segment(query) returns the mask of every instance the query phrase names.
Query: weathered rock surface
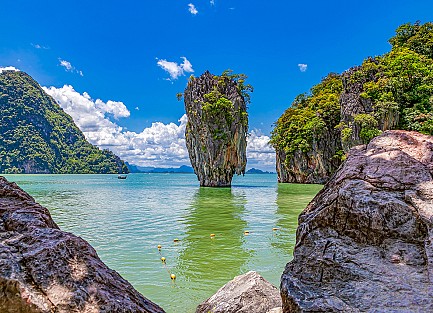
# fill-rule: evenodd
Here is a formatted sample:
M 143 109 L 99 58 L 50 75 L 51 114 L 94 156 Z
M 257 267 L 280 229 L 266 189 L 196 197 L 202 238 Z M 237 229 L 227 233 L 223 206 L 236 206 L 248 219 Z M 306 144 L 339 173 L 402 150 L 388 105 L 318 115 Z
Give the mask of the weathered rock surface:
M 306 184 L 311 183 L 322 184 L 327 182 L 332 175 L 338 168 L 342 161 L 335 157 L 335 153 L 341 149 L 341 143 L 339 131 L 335 129 L 324 129 L 322 134 L 313 143 L 309 152 L 296 151 L 286 162 L 286 153 L 281 150 L 276 150 L 276 169 L 278 176 L 278 182 L 283 183 L 301 183 Z
M 35 202 L 33 198 L 13 183 L 9 183 L 5 178 L 0 177 L 0 312 L 9 313 L 87 312 L 164 312 L 161 308 L 144 297 L 116 272 L 108 268 L 99 258 L 96 252 L 86 241 L 72 234 L 61 231 L 52 219 L 48 210 Z
M 354 117 L 359 114 L 372 113 L 375 109 L 372 100 L 361 96 L 364 91 L 363 86 L 365 83 L 375 81 L 377 72 L 372 70 L 361 78 L 353 79 L 363 67 L 357 66 L 346 71 L 342 74 L 343 90 L 340 97 L 341 113 L 341 121 L 351 128 L 352 132 L 349 140 L 343 141 L 341 144 L 344 150 L 347 152 L 353 147 L 364 143 L 361 138 L 360 134 L 362 126 L 354 122 Z M 390 110 L 380 116 L 378 123 L 378 129 L 383 131 L 397 128 L 399 120 L 399 112 Z M 378 63 L 373 59 L 368 59 L 372 62 Z
M 367 145 L 352 148 L 346 161 L 321 191 L 300 215 L 293 261 L 288 263 L 281 279 L 281 291 L 284 312 L 433 312 L 433 137 L 407 131 L 386 131 Z
M 239 175 L 245 173 L 246 161 L 246 136 L 248 129 L 248 118 L 246 112 L 246 104 L 244 98 L 239 90 L 236 82 L 225 77 L 213 76 L 210 72 L 206 72 L 198 78 L 191 78 L 184 93 L 184 100 L 188 121 L 186 128 L 186 143 L 191 163 L 197 176 L 201 186 L 223 187 L 230 186 L 234 173 Z M 232 103 L 222 106 L 215 103 L 214 99 L 206 97 L 214 90 Z
M 278 289 L 267 281 L 256 272 L 251 271 L 247 273 L 236 277 L 221 288 L 211 297 L 197 307 L 196 313 L 206 313 L 210 312 L 215 313 L 265 313 L 269 312 L 276 313 L 281 307 L 281 298 Z

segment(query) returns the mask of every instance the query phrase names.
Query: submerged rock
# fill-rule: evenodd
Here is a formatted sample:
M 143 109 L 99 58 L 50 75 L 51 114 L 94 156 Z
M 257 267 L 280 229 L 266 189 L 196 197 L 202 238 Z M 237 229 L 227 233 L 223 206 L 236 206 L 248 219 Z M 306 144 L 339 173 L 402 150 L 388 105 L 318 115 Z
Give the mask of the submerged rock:
M 321 191 L 300 215 L 293 261 L 288 263 L 281 279 L 281 291 L 284 312 L 433 312 L 433 304 L 433 137 L 406 131 L 387 131 L 364 146 L 357 146 L 351 150 L 346 161 Z
M 190 160 L 201 186 L 221 187 L 230 186 L 234 174 L 244 174 L 247 161 L 246 156 L 246 137 L 248 129 L 248 116 L 246 112 L 246 105 L 243 82 L 232 79 L 229 75 L 215 76 L 207 71 L 198 78 L 191 77 L 183 95 L 188 121 L 185 134 Z
M 267 312 L 278 313 L 281 307 L 281 298 L 278 289 L 267 281 L 256 272 L 251 271 L 247 273 L 236 277 L 221 288 L 211 297 L 197 307 L 196 313 L 206 313 L 210 312 L 215 313 L 265 313 Z
M 9 183 L 4 177 L 0 177 L 0 312 L 9 313 L 15 312 L 32 313 L 65 312 L 164 312 L 161 308 L 144 297 L 116 272 L 108 268 L 99 258 L 95 250 L 84 240 L 70 233 L 61 231 L 52 219 L 48 210 L 35 202 L 33 198 L 21 189 L 14 183 Z

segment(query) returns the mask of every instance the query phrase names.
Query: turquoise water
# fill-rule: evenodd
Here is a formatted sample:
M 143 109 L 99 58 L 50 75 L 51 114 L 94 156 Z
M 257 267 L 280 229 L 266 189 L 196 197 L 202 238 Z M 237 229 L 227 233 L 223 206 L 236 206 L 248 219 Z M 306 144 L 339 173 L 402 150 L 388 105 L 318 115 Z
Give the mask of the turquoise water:
M 53 218 L 62 230 L 72 232 L 88 241 L 97 251 L 101 259 L 110 267 L 118 272 L 145 296 L 158 304 L 168 312 L 194 312 L 197 305 L 209 297 L 235 276 L 254 269 L 277 287 L 285 264 L 292 258 L 298 214 L 320 189 L 321 185 L 276 184 L 276 175 L 269 174 L 235 177 L 232 188 L 199 188 L 195 174 L 130 174 L 126 180 L 119 180 L 116 175 L 5 175 L 10 181 L 14 181 L 50 210 Z M 176 281 L 172 283 L 169 273 L 176 274 Z M 166 258 L 166 267 L 160 260 L 161 255 Z M 163 245 L 160 254 L 157 245 Z M 248 235 L 243 234 L 245 230 L 249 231 Z M 215 234 L 214 238 L 209 237 L 211 233 Z M 173 242 L 176 237 L 180 242 Z

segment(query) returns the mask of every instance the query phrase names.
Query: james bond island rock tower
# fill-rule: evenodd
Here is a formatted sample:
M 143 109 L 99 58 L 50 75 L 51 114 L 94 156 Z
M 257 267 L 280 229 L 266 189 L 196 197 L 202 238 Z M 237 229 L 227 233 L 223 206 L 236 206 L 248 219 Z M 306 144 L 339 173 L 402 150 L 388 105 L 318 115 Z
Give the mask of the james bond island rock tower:
M 219 187 L 225 187 L 230 186 L 234 174 L 244 174 L 247 161 L 246 156 L 246 137 L 248 129 L 248 117 L 246 105 L 249 101 L 249 94 L 252 90 L 252 86 L 244 84 L 246 76 L 242 74 L 233 74 L 229 71 L 225 71 L 221 76 L 216 76 L 207 71 L 198 78 L 191 77 L 183 95 L 188 121 L 186 128 L 186 143 L 191 163 L 200 182 L 200 186 Z

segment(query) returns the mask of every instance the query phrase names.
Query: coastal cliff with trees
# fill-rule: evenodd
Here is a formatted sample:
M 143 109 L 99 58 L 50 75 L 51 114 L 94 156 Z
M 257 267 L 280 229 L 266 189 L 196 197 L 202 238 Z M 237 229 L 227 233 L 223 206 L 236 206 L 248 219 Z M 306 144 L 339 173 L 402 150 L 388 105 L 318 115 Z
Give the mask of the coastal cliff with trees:
M 127 167 L 121 159 L 108 150 L 101 150 L 87 141 L 81 131 L 74 123 L 72 119 L 40 86 L 37 82 L 26 73 L 19 71 L 6 71 L 0 72 L 0 173 L 53 173 L 57 174 L 70 173 L 128 173 Z
M 365 59 L 362 65 L 354 67 L 341 74 L 332 73 L 326 77 L 307 94 L 298 95 L 292 104 L 276 122 L 272 135 L 271 142 L 277 153 L 277 170 L 279 182 L 318 183 L 326 182 L 344 160 L 349 149 L 354 146 L 367 143 L 373 138 L 386 130 L 396 129 L 417 131 L 426 134 L 433 134 L 433 23 L 429 22 L 424 24 L 417 22 L 404 24 L 397 28 L 396 33 L 389 41 L 392 46 L 391 51 L 383 55 Z

